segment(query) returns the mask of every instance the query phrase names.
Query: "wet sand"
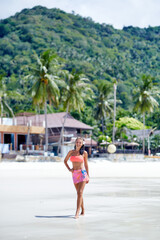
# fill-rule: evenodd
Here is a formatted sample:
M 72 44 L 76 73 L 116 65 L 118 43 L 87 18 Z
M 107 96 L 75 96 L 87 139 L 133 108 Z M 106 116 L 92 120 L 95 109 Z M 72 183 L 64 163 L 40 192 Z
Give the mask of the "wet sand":
M 106 163 L 90 163 L 91 176 L 90 183 L 86 185 L 84 195 L 86 214 L 78 219 L 74 219 L 76 203 L 76 193 L 72 182 L 71 175 L 65 169 L 61 163 L 0 163 L 0 239 L 5 240 L 20 240 L 24 239 L 37 240 L 43 239 L 48 240 L 55 239 L 59 240 L 76 239 L 81 240 L 96 239 L 119 240 L 158 240 L 160 236 L 160 177 L 154 177 L 154 168 L 157 172 L 158 164 L 151 163 L 150 168 L 152 171 L 153 176 L 149 175 L 145 172 L 145 177 L 133 177 L 133 173 L 136 169 L 130 169 L 131 165 L 128 165 L 127 177 L 122 177 L 122 165 L 107 165 L 106 170 L 117 168 L 121 170 L 121 176 L 116 169 L 112 177 L 103 175 L 108 171 L 104 171 Z M 125 165 L 125 172 L 127 169 L 127 165 Z M 103 173 L 101 178 L 100 172 Z

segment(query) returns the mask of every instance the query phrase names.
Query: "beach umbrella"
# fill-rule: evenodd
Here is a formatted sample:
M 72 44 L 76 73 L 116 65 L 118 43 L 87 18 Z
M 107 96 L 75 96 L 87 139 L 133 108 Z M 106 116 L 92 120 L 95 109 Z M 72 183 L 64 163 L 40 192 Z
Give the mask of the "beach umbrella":
M 101 143 L 99 144 L 101 145 L 108 145 L 110 143 L 105 141 Z
M 139 144 L 135 142 L 131 142 L 126 144 L 129 146 L 139 146 Z

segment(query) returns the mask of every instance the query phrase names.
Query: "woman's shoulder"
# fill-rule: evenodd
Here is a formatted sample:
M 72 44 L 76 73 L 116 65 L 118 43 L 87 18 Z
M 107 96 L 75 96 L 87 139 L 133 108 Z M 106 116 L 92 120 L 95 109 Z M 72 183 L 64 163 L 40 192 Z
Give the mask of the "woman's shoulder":
M 84 151 L 83 155 L 85 156 L 89 156 L 88 155 L 87 151 Z
M 67 153 L 71 156 L 74 152 L 74 150 L 71 150 Z

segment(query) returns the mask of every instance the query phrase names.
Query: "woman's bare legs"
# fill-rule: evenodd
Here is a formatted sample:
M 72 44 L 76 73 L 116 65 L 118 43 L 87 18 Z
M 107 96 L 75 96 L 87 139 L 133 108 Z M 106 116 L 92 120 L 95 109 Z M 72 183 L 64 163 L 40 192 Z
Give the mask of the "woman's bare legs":
M 81 215 L 84 215 L 84 204 L 83 199 L 82 197 L 82 202 L 81 206 L 82 212 L 81 210 Z
M 84 181 L 85 182 L 81 182 L 77 184 L 75 184 L 79 186 L 76 186 L 77 192 L 77 207 L 76 211 L 75 218 L 78 218 L 79 217 L 79 213 L 81 206 L 82 208 L 82 214 L 84 214 L 83 198 L 83 192 L 86 182 Z
M 81 215 L 84 215 L 84 202 L 82 197 L 82 202 L 81 206 L 82 212 L 81 210 Z M 79 183 L 75 184 L 74 183 L 77 193 L 77 197 L 78 195 L 78 189 Z

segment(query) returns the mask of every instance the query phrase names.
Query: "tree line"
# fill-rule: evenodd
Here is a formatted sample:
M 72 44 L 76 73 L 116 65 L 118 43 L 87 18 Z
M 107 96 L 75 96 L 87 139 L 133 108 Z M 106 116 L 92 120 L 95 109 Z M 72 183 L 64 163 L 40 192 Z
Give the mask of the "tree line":
M 69 112 L 75 111 L 80 114 L 84 110 L 84 115 L 88 115 L 87 106 L 94 100 L 94 108 L 90 107 L 91 118 L 97 119 L 93 121 L 97 125 L 95 128 L 94 137 L 98 137 L 99 133 L 108 134 L 111 138 L 111 131 L 109 133 L 108 122 L 112 122 L 112 141 L 114 143 L 116 131 L 115 127 L 116 115 L 116 106 L 119 101 L 116 100 L 116 91 L 118 83 L 117 79 L 112 79 L 112 82 L 108 82 L 103 80 L 96 80 L 92 83 L 83 73 L 79 73 L 75 70 L 70 71 L 63 69 L 63 61 L 56 53 L 51 50 L 47 50 L 40 55 L 40 57 L 36 56 L 37 61 L 35 65 L 30 67 L 30 74 L 26 76 L 27 81 L 31 81 L 30 89 L 28 91 L 28 95 L 33 99 L 33 108 L 35 112 L 44 111 L 45 117 L 46 151 L 48 148 L 47 105 L 51 112 L 58 111 L 65 111 L 66 113 L 60 138 L 60 144 L 63 143 L 63 134 L 65 121 L 68 113 Z M 159 89 L 154 85 L 151 76 L 142 75 L 141 84 L 135 88 L 134 101 L 134 106 L 133 111 L 139 111 L 142 116 L 143 114 L 143 129 L 145 129 L 145 114 L 153 112 L 154 108 L 159 105 L 156 99 L 160 93 Z M 2 117 L 4 110 L 14 116 L 12 109 L 7 103 L 6 99 L 18 97 L 18 92 L 13 92 L 12 95 L 7 91 L 3 82 L 3 78 L 1 76 L 1 94 L 0 98 L 1 104 L 1 117 Z M 96 133 L 96 127 L 99 129 L 98 133 Z M 143 139 L 143 152 L 145 147 Z
M 47 104 L 47 112 L 67 111 L 67 107 L 71 114 L 77 119 L 95 127 L 93 132 L 95 138 L 102 134 L 110 136 L 111 138 L 116 137 L 116 120 L 124 117 L 133 117 L 143 122 L 142 112 L 145 111 L 145 125 L 160 128 L 159 116 L 160 110 L 155 106 L 160 102 L 158 93 L 160 70 L 159 33 L 160 27 L 136 28 L 131 26 L 125 27 L 121 30 L 114 29 L 111 25 L 95 23 L 91 18 L 84 18 L 74 13 L 70 14 L 64 12 L 58 9 L 48 9 L 44 7 L 38 6 L 31 9 L 25 9 L 11 17 L 0 21 L 0 65 L 1 83 L 3 87 L 1 89 L 1 104 L 4 100 L 15 114 L 26 111 L 44 113 L 40 106 L 44 102 L 45 98 L 37 105 L 32 104 L 33 95 L 28 96 L 29 90 L 34 86 L 37 66 L 42 59 L 43 55 L 51 54 L 52 69 L 51 73 L 54 77 L 54 84 L 57 83 L 56 98 L 49 97 L 53 92 L 47 93 L 49 103 L 55 103 L 51 105 Z M 66 103 L 71 99 L 64 94 L 68 91 L 68 84 L 74 85 L 73 81 L 79 77 L 85 80 L 85 84 L 90 84 L 90 89 L 93 93 L 88 92 L 79 107 L 75 98 L 71 100 L 72 106 Z M 145 109 L 137 111 L 147 102 L 152 102 L 149 110 Z M 12 114 L 6 112 L 6 106 L 1 107 L 1 116 L 5 113 L 10 115 Z M 141 91 L 141 96 L 139 100 L 143 98 L 148 99 L 140 103 L 136 102 Z M 45 80 L 46 86 L 44 91 L 47 91 L 48 82 L 53 81 Z M 72 88 L 68 96 L 76 90 Z M 33 101 L 38 101 L 39 94 L 34 98 L 38 97 Z M 47 67 L 41 71 L 45 74 Z M 117 88 L 115 93 L 112 86 Z M 53 87 L 48 87 L 51 92 Z M 52 55 L 48 49 L 52 49 Z M 145 94 L 142 93 L 145 88 Z M 44 59 L 41 64 L 43 65 Z M 154 98 L 157 102 L 153 101 Z

